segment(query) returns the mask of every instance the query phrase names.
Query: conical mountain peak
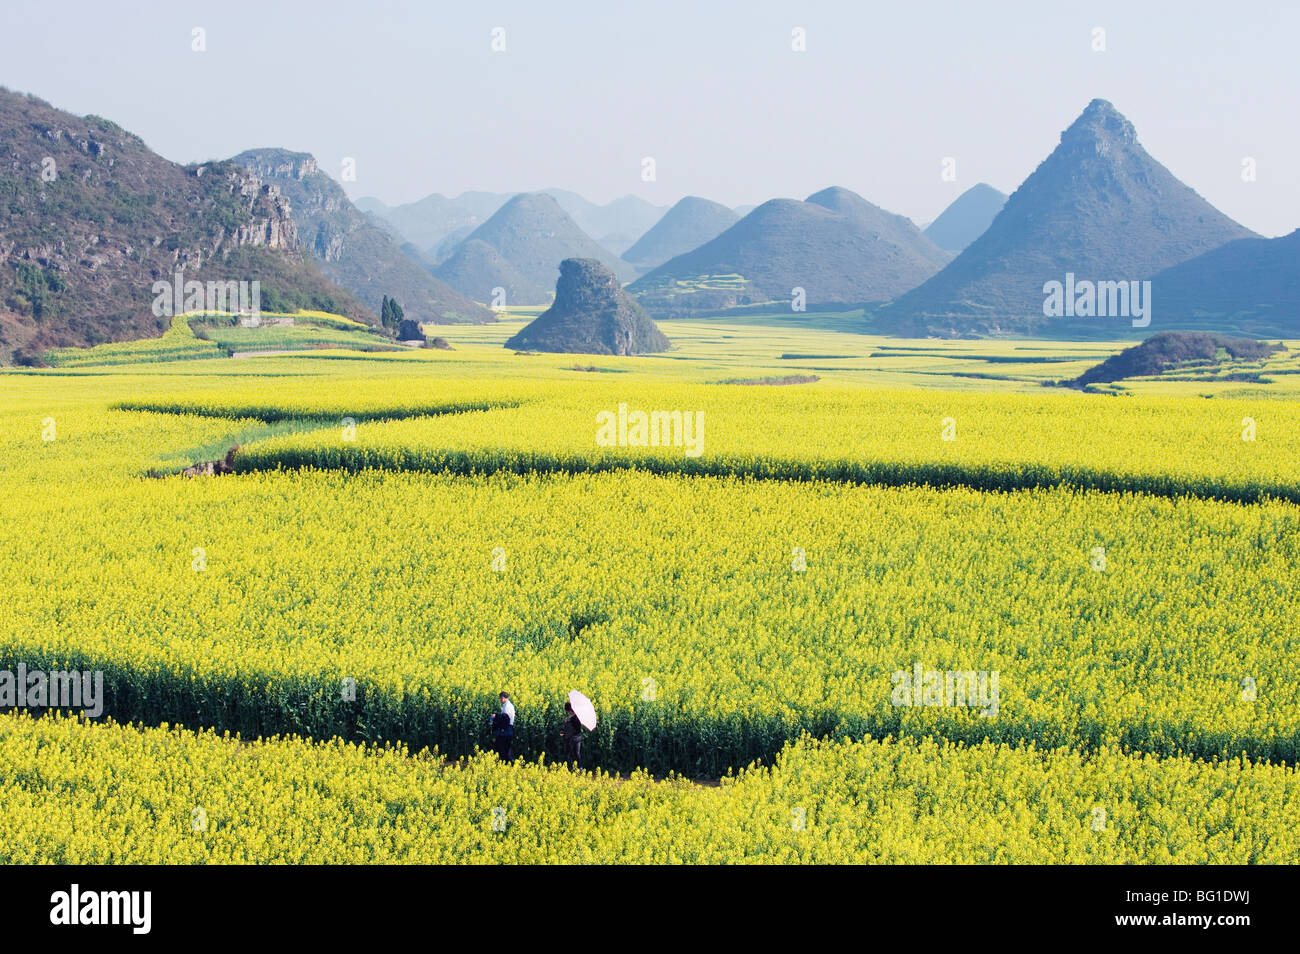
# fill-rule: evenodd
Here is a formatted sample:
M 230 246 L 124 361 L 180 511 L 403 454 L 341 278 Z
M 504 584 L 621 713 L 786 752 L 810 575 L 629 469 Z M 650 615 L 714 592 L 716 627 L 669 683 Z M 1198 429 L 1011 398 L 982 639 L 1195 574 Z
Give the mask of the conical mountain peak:
M 1108 101 L 1098 98 L 1091 101 L 1081 114 L 1061 135 L 1061 144 L 1066 147 L 1100 147 L 1096 150 L 1104 153 L 1109 145 L 1133 146 L 1138 142 L 1135 126 Z
M 711 240 L 740 219 L 731 209 L 712 201 L 694 196 L 687 196 L 679 201 L 623 254 L 624 260 L 646 270 L 654 268 L 677 256 L 688 252 Z
M 1138 141 L 1133 125 L 1106 100 L 1094 99 L 1061 136 L 1061 142 L 1013 194 L 985 230 L 942 271 L 878 312 L 878 326 L 912 334 L 1041 334 L 1056 318 L 1044 304 L 1044 286 L 1073 276 L 1090 281 L 1138 281 L 1232 241 L 1255 235 L 1217 210 L 1148 154 Z M 1119 323 L 1099 318 L 1069 322 L 1052 332 L 1103 336 L 1115 333 Z
M 496 288 L 507 288 L 506 303 L 511 305 L 547 303 L 558 276 L 560 261 L 571 258 L 599 260 L 621 280 L 629 280 L 636 274 L 633 267 L 615 256 L 582 231 L 554 197 L 544 193 L 521 193 L 508 201 L 466 238 L 465 242 L 480 242 L 492 247 L 510 268 L 487 267 L 490 257 L 481 248 L 472 256 L 453 254 L 435 271 L 436 275 L 461 293 L 480 301 L 493 300 Z M 513 284 L 515 297 L 508 297 Z

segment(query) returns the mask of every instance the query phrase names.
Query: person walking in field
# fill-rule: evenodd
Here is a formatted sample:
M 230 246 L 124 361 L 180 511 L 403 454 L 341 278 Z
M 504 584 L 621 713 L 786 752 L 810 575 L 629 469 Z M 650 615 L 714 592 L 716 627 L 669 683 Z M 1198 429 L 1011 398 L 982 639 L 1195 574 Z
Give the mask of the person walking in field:
M 502 691 L 499 696 L 500 710 L 492 717 L 491 724 L 493 735 L 493 746 L 501 761 L 510 761 L 514 734 L 514 727 L 515 709 L 509 698 L 508 693 Z
M 562 724 L 562 736 L 565 742 L 566 756 L 566 761 L 575 765 L 581 771 L 581 747 L 583 731 L 583 727 L 570 702 L 566 701 L 565 705 L 566 715 Z

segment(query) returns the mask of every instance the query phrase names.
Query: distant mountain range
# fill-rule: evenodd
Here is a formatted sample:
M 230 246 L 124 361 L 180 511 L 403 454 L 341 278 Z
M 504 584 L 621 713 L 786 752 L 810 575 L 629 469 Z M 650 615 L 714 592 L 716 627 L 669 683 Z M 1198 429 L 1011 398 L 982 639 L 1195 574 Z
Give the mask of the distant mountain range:
M 510 197 L 486 193 L 466 193 L 453 200 L 439 194 L 433 194 L 415 202 L 389 208 L 378 200 L 369 197 L 358 199 L 355 204 L 360 209 L 384 221 L 399 235 L 426 254 L 451 233 L 462 230 L 465 235 L 480 225 Z
M 187 281 L 259 281 L 262 310 L 318 308 L 376 324 L 376 315 L 353 294 L 327 280 L 303 252 L 289 203 L 277 188 L 230 161 L 180 166 L 150 151 L 141 139 L 100 116 L 76 117 L 36 98 L 0 89 L 0 193 L 6 200 L 0 208 L 0 363 L 38 361 L 46 348 L 87 345 L 156 336 L 170 325 L 170 316 L 154 314 L 154 282 L 172 283 L 179 269 Z
M 1228 218 L 1177 179 L 1140 146 L 1133 125 L 1109 103 L 1098 99 L 1062 134 L 1060 144 L 1010 198 L 986 230 L 941 272 L 874 314 L 874 329 L 909 335 L 1065 334 L 1106 336 L 1129 331 L 1132 326 L 1125 317 L 1074 317 L 1045 315 L 1045 286 L 1050 282 L 1129 282 L 1141 280 L 1237 239 L 1253 237 L 1254 233 Z
M 619 255 L 663 217 L 669 207 L 654 205 L 636 196 L 628 195 L 604 205 L 598 205 L 573 192 L 553 188 L 541 190 L 545 194 L 552 196 L 583 232 L 592 237 L 601 247 Z
M 914 287 L 941 269 L 951 257 L 922 234 L 908 218 L 887 212 L 848 190 L 832 186 L 803 200 L 775 199 L 762 204 L 712 240 L 655 268 L 628 287 L 641 303 L 655 317 L 671 317 L 764 302 L 791 303 L 794 288 L 802 288 L 807 303 L 884 302 Z
M 280 149 L 254 149 L 235 156 L 232 161 L 266 181 L 274 183 L 290 202 L 290 210 L 305 249 L 313 255 L 321 271 L 331 280 L 354 293 L 376 312 L 386 295 L 400 302 L 407 317 L 418 322 L 448 323 L 493 321 L 493 313 L 435 278 L 399 247 L 390 234 L 353 206 L 340 185 L 319 169 L 312 155 Z
M 624 282 L 636 275 L 633 267 L 597 244 L 582 230 L 551 195 L 543 193 L 523 193 L 511 199 L 465 239 L 451 256 L 434 271 L 437 276 L 459 292 L 478 301 L 493 303 L 495 288 L 504 288 L 506 305 L 534 305 L 550 302 L 559 274 L 559 262 L 570 258 L 598 260 Z
M 391 207 L 372 197 L 356 200 L 357 207 L 384 220 L 437 264 L 446 259 L 461 241 L 519 193 L 466 192 L 452 199 L 436 193 L 415 202 Z M 560 189 L 543 189 L 538 192 L 552 196 L 580 229 L 604 248 L 617 255 L 630 246 L 664 215 L 667 209 L 630 195 L 603 205 L 594 204 L 577 193 Z
M 954 253 L 960 252 L 986 231 L 1009 197 L 985 183 L 979 183 L 964 192 L 946 208 L 936 220 L 924 229 L 925 235 L 941 248 Z
M 631 196 L 600 207 L 571 192 L 435 195 L 394 209 L 370 199 L 353 204 L 308 154 L 276 149 L 249 150 L 232 160 L 181 167 L 151 152 L 139 138 L 101 117 L 75 117 L 36 98 L 0 92 L 0 363 L 38 361 L 44 349 L 156 336 L 171 320 L 154 312 L 154 284 L 175 279 L 260 282 L 263 310 L 321 309 L 376 323 L 375 309 L 386 294 L 418 321 L 488 321 L 497 288 L 508 306 L 549 303 L 565 260 L 596 260 L 656 317 L 686 316 L 746 305 L 788 309 L 797 293 L 808 306 L 866 304 L 869 330 L 913 336 L 1033 335 L 1118 337 L 1174 329 L 1276 337 L 1300 337 L 1300 232 L 1265 240 L 1213 208 L 1142 149 L 1132 124 L 1104 100 L 1094 100 L 1060 137 L 1060 143 L 1009 199 L 983 183 L 960 195 L 926 231 L 842 188 L 828 188 L 801 201 L 775 198 L 745 213 L 690 196 L 666 210 Z M 1135 305 L 1142 292 L 1142 316 L 1109 313 L 1107 306 Z
M 627 250 L 622 253 L 623 259 L 641 270 L 650 270 L 681 254 L 685 254 L 717 236 L 739 220 L 739 216 L 727 207 L 703 198 L 688 196 L 678 202 Z

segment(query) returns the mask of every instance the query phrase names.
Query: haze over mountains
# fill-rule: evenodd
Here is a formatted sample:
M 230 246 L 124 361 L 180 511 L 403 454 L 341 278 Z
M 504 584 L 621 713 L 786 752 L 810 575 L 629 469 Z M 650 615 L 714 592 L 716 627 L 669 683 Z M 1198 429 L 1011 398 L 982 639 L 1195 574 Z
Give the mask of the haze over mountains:
M 458 292 L 479 301 L 495 303 L 493 289 L 504 288 L 506 305 L 543 305 L 551 300 L 561 261 L 568 258 L 593 259 L 601 262 L 624 282 L 636 275 L 633 267 L 600 246 L 584 233 L 551 195 L 541 193 L 523 193 L 511 199 L 471 234 L 434 273 Z
M 481 192 L 467 192 L 453 199 L 435 193 L 415 202 L 389 208 L 378 200 L 370 197 L 359 199 L 355 203 L 358 208 L 386 222 L 402 237 L 427 254 L 449 235 L 456 233 L 463 238 L 480 225 L 507 201 L 510 196 Z
M 636 196 L 628 195 L 604 205 L 598 205 L 571 191 L 551 188 L 540 191 L 555 198 L 560 206 L 586 234 L 590 236 L 603 248 L 618 255 L 628 248 L 666 213 L 667 207 L 654 205 Z
M 925 235 L 941 248 L 954 253 L 960 252 L 986 231 L 1009 197 L 985 183 L 979 183 L 964 192 L 946 208 L 937 219 L 924 229 Z
M 151 152 L 138 137 L 101 118 L 72 116 L 36 98 L 0 90 L 0 287 L 0 362 L 37 360 L 45 348 L 155 336 L 171 322 L 152 313 L 153 285 L 183 269 L 188 280 L 261 282 L 263 311 L 314 309 L 337 312 L 374 324 L 379 300 L 389 295 L 417 322 L 488 321 L 493 314 L 481 304 L 532 305 L 550 303 L 564 260 L 595 260 L 657 317 L 692 316 L 753 304 L 788 313 L 797 288 L 807 304 L 869 305 L 868 330 L 906 335 L 972 336 L 1014 334 L 1117 337 L 1136 333 L 1126 316 L 1045 316 L 1046 282 L 1150 282 L 1153 293 L 1151 332 L 1172 328 L 1277 337 L 1300 336 L 1300 233 L 1266 240 L 1220 213 L 1145 152 L 1128 120 L 1104 100 L 1094 100 L 1060 137 L 1060 143 L 1009 199 L 983 183 L 962 194 L 925 231 L 848 190 L 831 187 L 802 200 L 773 199 L 742 215 L 704 198 L 687 196 L 667 211 L 631 196 L 600 207 L 571 192 L 437 195 L 392 210 L 370 199 L 354 205 L 309 154 L 277 149 L 251 149 L 232 160 L 181 167 Z M 592 238 L 594 232 L 614 238 L 624 257 Z
M 416 321 L 446 323 L 494 321 L 493 312 L 464 296 L 432 276 L 398 246 L 390 235 L 354 206 L 336 181 L 319 170 L 315 159 L 308 154 L 279 149 L 253 149 L 237 155 L 231 160 L 267 182 L 273 182 L 289 201 L 290 210 L 303 245 L 315 258 L 320 269 L 329 279 L 351 291 L 377 312 L 385 295 L 399 300 L 407 317 Z
M 717 236 L 739 220 L 740 216 L 727 207 L 703 198 L 688 196 L 679 201 L 629 248 L 621 254 L 623 259 L 640 269 L 650 270 L 681 254 L 685 254 Z
M 460 242 L 519 193 L 466 192 L 451 198 L 435 193 L 415 202 L 390 207 L 372 196 L 356 200 L 357 207 L 384 220 L 437 264 L 442 262 Z M 629 195 L 601 206 L 572 191 L 549 188 L 537 192 L 552 196 L 579 228 L 602 247 L 617 255 L 630 246 L 664 215 L 668 208 L 654 205 L 638 197 Z
M 172 282 L 179 268 L 188 281 L 259 281 L 263 310 L 308 308 L 332 311 L 373 323 L 377 318 L 357 297 L 327 280 L 304 255 L 288 203 L 278 190 L 230 161 L 182 167 L 153 153 L 138 137 L 102 117 L 76 117 L 36 98 L 0 89 L 0 194 L 7 198 L 0 210 L 0 361 L 38 361 L 46 348 L 155 337 L 170 325 L 170 316 L 153 314 L 155 281 Z
M 883 302 L 911 289 L 939 270 L 952 257 L 924 236 L 908 218 L 889 213 L 848 190 L 832 186 L 804 200 L 776 199 L 765 202 L 717 237 L 647 273 L 628 287 L 653 316 L 668 317 L 762 302 L 791 302 L 794 288 L 803 288 L 808 303 Z
M 1132 326 L 1124 318 L 1051 319 L 1044 315 L 1044 284 L 1050 281 L 1064 282 L 1068 273 L 1086 281 L 1137 281 L 1229 242 L 1255 234 L 1219 212 L 1149 155 L 1137 141 L 1135 127 L 1108 102 L 1096 98 L 1063 134 L 1056 148 L 1008 200 L 989 227 L 940 273 L 876 313 L 875 328 L 907 335 L 1038 334 L 1111 334 L 1128 332 Z

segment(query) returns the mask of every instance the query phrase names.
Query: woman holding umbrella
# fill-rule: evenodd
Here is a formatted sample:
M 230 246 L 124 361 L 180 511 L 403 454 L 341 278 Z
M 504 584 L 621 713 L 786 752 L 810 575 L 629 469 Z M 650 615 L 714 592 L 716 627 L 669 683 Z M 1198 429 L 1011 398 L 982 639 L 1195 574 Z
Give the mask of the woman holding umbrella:
M 580 753 L 583 731 L 593 729 L 597 723 L 594 707 L 588 698 L 575 690 L 569 693 L 569 699 L 565 704 L 566 713 L 562 726 L 562 734 L 566 749 L 566 761 L 577 766 L 581 770 L 581 758 Z

